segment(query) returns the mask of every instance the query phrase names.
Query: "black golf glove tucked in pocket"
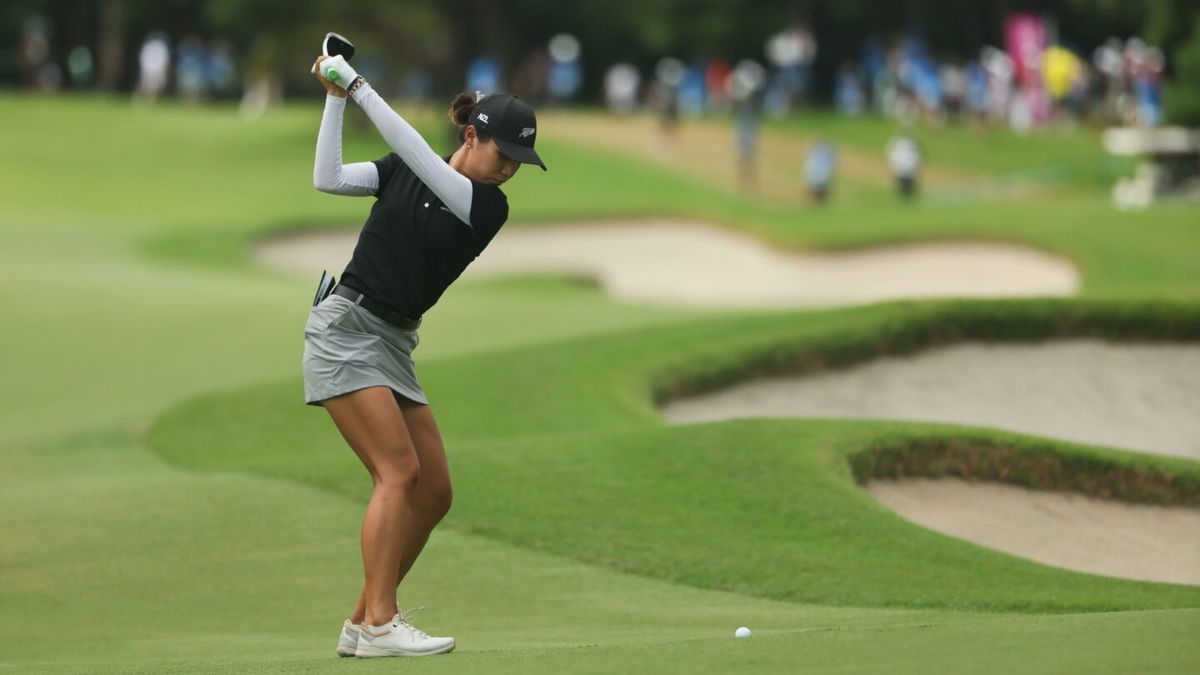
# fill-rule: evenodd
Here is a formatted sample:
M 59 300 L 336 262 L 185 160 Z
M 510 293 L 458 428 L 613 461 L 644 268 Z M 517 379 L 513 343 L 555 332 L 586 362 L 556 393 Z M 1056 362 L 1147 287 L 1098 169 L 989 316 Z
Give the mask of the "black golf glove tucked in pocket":
M 336 284 L 336 277 L 323 270 L 322 274 L 314 299 L 313 306 L 318 305 L 322 301 L 329 296 Z

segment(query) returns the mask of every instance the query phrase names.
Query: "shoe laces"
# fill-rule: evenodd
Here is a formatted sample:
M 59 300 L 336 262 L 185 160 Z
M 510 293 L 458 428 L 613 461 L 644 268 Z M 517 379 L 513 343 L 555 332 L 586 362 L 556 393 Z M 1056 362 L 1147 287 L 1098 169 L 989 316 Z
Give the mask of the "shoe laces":
M 416 637 L 422 639 L 428 639 L 430 636 L 413 625 L 410 620 L 411 613 L 425 608 L 423 606 L 397 612 L 399 617 L 397 626 L 406 628 L 412 634 Z

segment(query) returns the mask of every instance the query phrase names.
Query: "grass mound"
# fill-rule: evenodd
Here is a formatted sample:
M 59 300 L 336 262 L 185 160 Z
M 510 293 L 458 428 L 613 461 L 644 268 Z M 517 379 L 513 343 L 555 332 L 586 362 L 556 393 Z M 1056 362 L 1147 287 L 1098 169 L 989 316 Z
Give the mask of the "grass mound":
M 1018 447 L 998 443 L 992 438 L 962 435 L 951 438 L 909 438 L 877 443 L 848 457 L 855 479 L 861 484 L 871 479 L 913 477 L 950 477 L 1007 483 L 1034 489 L 1072 492 L 1092 497 L 1137 503 L 1168 505 L 1200 506 L 1200 474 L 1192 462 L 1182 462 L 1171 468 L 1166 460 L 1147 465 L 1127 456 L 1101 456 L 1064 444 L 1028 444 Z
M 1003 300 L 900 303 L 879 306 L 857 313 L 870 317 L 865 324 L 850 321 L 845 329 L 834 335 L 818 332 L 810 337 L 805 330 L 797 331 L 795 340 L 775 340 L 721 357 L 685 361 L 654 378 L 656 385 L 655 398 L 660 403 L 670 398 L 712 390 L 740 380 L 769 375 L 805 373 L 857 364 L 881 356 L 907 354 L 942 345 L 967 341 L 1030 342 L 1057 338 L 1088 337 L 1119 341 L 1200 341 L 1200 304 L 1179 301 Z M 833 325 L 828 314 L 812 316 L 815 325 Z M 855 310 L 843 310 L 840 314 L 849 317 Z
M 1200 469 L 1194 462 L 1133 454 L 954 426 L 861 421 L 751 420 L 668 428 L 656 418 L 655 399 L 764 371 L 829 367 L 954 340 L 996 337 L 1027 340 L 1085 335 L 1127 339 L 1183 339 L 1200 335 L 1200 308 L 1188 303 L 1023 302 L 896 304 L 817 314 L 772 314 L 703 321 L 437 361 L 420 366 L 450 450 L 458 498 L 449 526 L 623 570 L 691 585 L 778 599 L 842 605 L 1036 611 L 1117 610 L 1200 606 L 1200 589 L 1096 577 L 1045 567 L 917 528 L 874 503 L 854 485 L 865 475 L 902 471 L 973 471 L 974 475 L 1109 493 L 1132 499 L 1194 504 Z M 194 400 L 160 417 L 150 437 L 151 447 L 175 464 L 197 469 L 244 471 L 298 480 L 364 500 L 367 478 L 325 417 L 299 404 L 300 383 L 289 381 Z

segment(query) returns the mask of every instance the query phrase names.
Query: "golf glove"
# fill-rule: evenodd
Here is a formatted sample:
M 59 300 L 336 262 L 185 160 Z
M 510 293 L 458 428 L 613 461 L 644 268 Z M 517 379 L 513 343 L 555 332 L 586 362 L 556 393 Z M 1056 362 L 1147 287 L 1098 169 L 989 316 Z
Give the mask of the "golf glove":
M 348 87 L 355 79 L 358 75 L 352 66 L 345 60 L 343 56 L 339 55 L 323 60 L 320 65 L 322 75 L 327 79 L 344 88 Z M 331 76 L 333 73 L 337 77 Z

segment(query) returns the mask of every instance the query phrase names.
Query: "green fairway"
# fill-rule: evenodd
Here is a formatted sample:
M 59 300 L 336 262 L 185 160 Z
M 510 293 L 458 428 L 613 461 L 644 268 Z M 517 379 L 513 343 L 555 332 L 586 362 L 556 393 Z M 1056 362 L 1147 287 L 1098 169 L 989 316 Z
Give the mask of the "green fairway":
M 1001 447 L 1033 446 L 1030 441 L 914 424 L 759 420 L 668 428 L 655 421 L 651 392 L 724 375 L 717 346 L 741 354 L 769 353 L 777 363 L 848 360 L 857 350 L 919 347 L 912 335 L 889 336 L 885 321 L 907 321 L 915 335 L 957 324 L 982 332 L 986 324 L 962 308 L 902 313 L 886 306 L 845 312 L 694 323 L 437 361 L 423 371 L 433 402 L 449 401 L 439 419 L 452 453 L 460 496 L 448 524 L 519 544 L 672 581 L 766 597 L 837 605 L 1059 611 L 1200 606 L 1200 588 L 1125 582 L 1068 573 L 1020 561 L 914 528 L 876 505 L 853 485 L 846 456 L 868 447 L 909 447 L 915 439 L 948 436 Z M 297 414 L 290 406 L 297 384 L 292 381 L 199 400 L 166 414 L 151 435 L 151 445 L 179 466 L 291 478 L 352 497 L 361 492 L 362 471 L 351 456 L 329 454 L 340 438 L 321 416 Z M 1200 505 L 1200 466 L 1182 460 L 1100 452 L 1045 442 L 1076 461 L 1075 470 L 1124 468 L 1175 475 L 1180 494 L 1165 501 Z M 1200 337 L 1200 312 L 1141 316 L 1146 338 L 1183 328 Z M 1078 316 L 1059 306 L 1060 335 L 1086 328 L 1104 333 L 1096 318 L 1122 310 L 1097 308 Z M 1027 303 L 1012 303 L 1007 316 L 1014 325 L 1037 325 Z M 508 385 L 517 387 L 522 397 L 497 397 Z
M 1200 588 L 1090 576 L 1035 564 L 920 529 L 877 505 L 854 483 L 889 466 L 878 454 L 947 446 L 1007 450 L 1029 462 L 1058 462 L 1084 474 L 1133 476 L 1127 499 L 1197 504 L 1200 464 L 976 429 L 866 421 L 757 420 L 667 428 L 653 404 L 677 392 L 707 389 L 755 372 L 815 370 L 966 339 L 1033 340 L 1064 336 L 1200 341 L 1200 230 L 1195 209 L 1172 204 L 1136 214 L 1111 211 L 1103 188 L 1122 163 L 1100 165 L 1094 135 L 1041 137 L 1035 146 L 1001 131 L 980 142 L 963 129 L 930 139 L 932 164 L 949 173 L 966 164 L 1005 180 L 1043 182 L 1066 188 L 1036 200 L 934 200 L 903 209 L 872 189 L 819 211 L 761 203 L 584 142 L 539 143 L 551 172 L 525 171 L 508 188 L 515 228 L 576 219 L 684 216 L 742 229 L 789 247 L 840 247 L 944 237 L 1020 241 L 1062 254 L 1081 266 L 1081 299 L 896 303 L 822 312 L 719 312 L 619 304 L 578 281 L 536 276 L 454 286 L 425 320 L 417 363 L 447 441 L 457 499 L 401 592 L 401 607 L 428 606 L 415 620 L 425 629 L 459 639 L 455 655 L 412 662 L 338 660 L 332 649 L 360 586 L 359 528 L 371 481 L 322 410 L 303 405 L 299 373 L 303 326 L 315 281 L 256 268 L 247 249 L 256 236 L 293 227 L 359 226 L 370 202 L 319 195 L 310 185 L 319 96 L 250 122 L 230 108 L 138 107 L 114 99 L 1 97 L 0 261 L 13 280 L 0 288 L 11 327 L 1 354 L 0 450 L 7 470 L 0 477 L 0 670 L 11 672 L 297 672 L 410 669 L 426 672 L 1188 672 L 1200 658 Z M 888 130 L 879 124 L 820 116 L 779 122 L 768 134 L 843 134 L 848 145 L 871 146 Z M 386 150 L 370 131 L 358 130 L 346 142 L 347 162 L 377 158 Z M 440 139 L 440 110 L 416 118 L 421 129 Z M 48 625 L 71 625 L 70 649 L 59 638 Z M 731 638 L 741 624 L 755 630 L 750 640 Z

